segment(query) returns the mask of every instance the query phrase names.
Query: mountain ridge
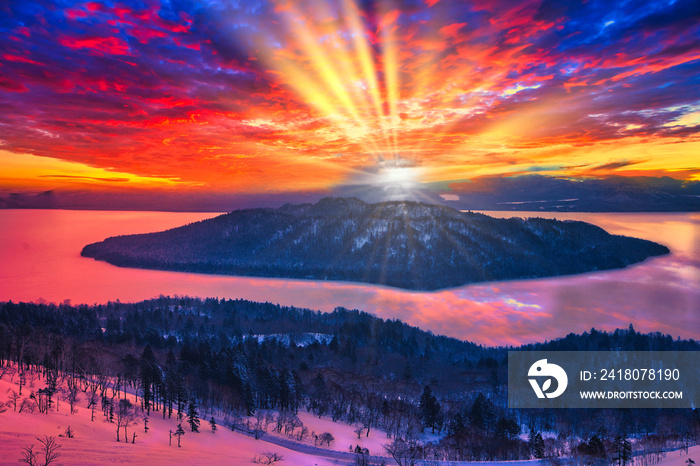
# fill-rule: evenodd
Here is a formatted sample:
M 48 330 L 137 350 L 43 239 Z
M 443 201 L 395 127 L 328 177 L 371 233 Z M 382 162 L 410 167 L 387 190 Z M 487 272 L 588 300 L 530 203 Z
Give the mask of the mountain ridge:
M 538 174 L 512 176 L 492 176 L 421 183 L 405 194 L 405 199 L 423 200 L 464 210 L 497 210 L 559 212 L 700 212 L 700 181 L 677 179 L 666 176 L 657 177 L 641 176 L 611 176 L 595 178 L 563 178 Z M 228 193 L 195 193 L 184 191 L 149 193 L 118 193 L 68 190 L 57 188 L 40 192 L 12 192 L 0 189 L 0 209 L 130 210 L 139 211 L 228 212 L 234 209 L 264 206 L 278 207 L 287 202 L 317 202 L 323 195 L 316 191 L 300 191 L 281 193 L 232 194 Z M 391 197 L 384 186 L 359 184 L 338 186 L 330 190 L 329 195 L 341 197 L 356 197 L 367 203 L 381 202 Z

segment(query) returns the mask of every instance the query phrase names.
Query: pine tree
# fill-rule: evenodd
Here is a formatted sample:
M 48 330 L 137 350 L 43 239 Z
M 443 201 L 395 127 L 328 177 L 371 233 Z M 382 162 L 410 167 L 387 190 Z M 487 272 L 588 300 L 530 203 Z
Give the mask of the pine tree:
M 463 432 L 466 426 L 463 417 L 459 411 L 454 416 L 450 422 L 448 431 L 448 435 L 451 436 L 457 435 Z
M 172 368 L 176 366 L 177 362 L 176 358 L 171 347 L 171 350 L 170 348 L 166 357 L 166 365 L 170 368 Z
M 189 424 L 192 432 L 199 433 L 200 420 L 198 416 L 197 408 L 194 399 L 190 398 L 188 405 L 187 416 L 187 421 Z
M 243 399 L 246 410 L 246 414 L 251 417 L 255 412 L 255 402 L 250 384 L 247 381 L 244 387 Z
M 212 416 L 209 422 L 212 432 L 212 433 L 216 433 L 217 429 L 217 426 L 213 417 L 214 416 Z
M 184 384 L 184 380 L 180 377 L 178 377 L 176 389 L 176 395 L 177 407 L 178 415 L 177 413 L 178 420 L 182 421 L 184 407 L 187 400 L 187 393 Z
M 520 433 L 520 427 L 515 421 L 511 419 L 507 419 L 501 416 L 495 425 L 495 437 L 503 439 L 510 439 L 516 436 Z
M 545 446 L 544 441 L 542 436 L 540 432 L 535 433 L 535 431 L 531 430 L 528 436 L 528 443 L 529 441 L 531 451 L 534 457 L 539 459 L 544 458 L 545 452 Z
M 440 405 L 437 399 L 433 394 L 429 386 L 426 386 L 420 398 L 419 405 L 420 412 L 425 426 L 430 427 L 435 431 L 435 426 L 438 420 L 440 409 Z
M 632 446 L 631 447 L 631 443 L 626 437 L 623 442 L 623 449 L 625 462 L 628 463 L 632 464 L 634 462 Z
M 597 435 L 593 435 L 590 439 L 588 443 L 589 449 L 592 456 L 599 458 L 605 458 L 605 447 L 601 439 Z
M 494 421 L 494 408 L 492 403 L 481 393 L 479 393 L 476 398 L 469 413 L 470 423 L 475 427 L 486 430 L 490 428 Z
M 183 428 L 182 429 L 182 424 L 180 423 L 177 428 L 177 430 L 172 434 L 178 437 L 178 447 L 182 446 L 180 444 L 181 436 L 186 434 L 185 433 L 185 432 Z
M 151 403 L 153 396 L 153 385 L 156 381 L 156 365 L 155 357 L 150 345 L 147 345 L 143 352 L 139 361 L 139 377 L 143 392 L 143 403 L 148 415 L 150 415 Z
M 633 454 L 631 444 L 628 439 L 624 436 L 617 436 L 615 440 L 615 464 L 618 466 L 625 466 L 629 463 L 631 463 L 633 458 Z

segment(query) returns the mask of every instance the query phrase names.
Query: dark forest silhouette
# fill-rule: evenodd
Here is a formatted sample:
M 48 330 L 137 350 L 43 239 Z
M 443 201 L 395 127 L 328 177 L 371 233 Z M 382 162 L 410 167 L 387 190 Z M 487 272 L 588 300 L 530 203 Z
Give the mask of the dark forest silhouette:
M 163 297 L 137 303 L 110 302 L 104 305 L 82 306 L 8 302 L 0 304 L 0 368 L 16 367 L 20 373 L 40 369 L 48 386 L 33 398 L 46 413 L 60 394 L 55 388 L 72 380 L 82 389 L 75 400 L 91 402 L 93 411 L 99 405 L 107 419 L 114 419 L 117 438 L 125 438 L 137 407 L 122 405 L 118 396 L 110 400 L 105 389 L 107 380 L 117 381 L 117 393 L 128 388 L 136 393 L 141 413 L 173 418 L 197 432 L 203 411 L 226 416 L 228 429 L 243 429 L 245 417 L 254 416 L 256 437 L 259 426 L 273 425 L 296 438 L 306 435 L 295 414 L 302 409 L 356 426 L 358 436 L 381 430 L 388 432 L 387 453 L 404 461 L 425 458 L 459 460 L 509 460 L 536 457 L 578 456 L 590 463 L 614 458 L 627 438 L 635 437 L 637 452 L 656 459 L 665 449 L 700 436 L 700 413 L 695 409 L 614 410 L 610 409 L 512 410 L 506 404 L 507 347 L 486 347 L 429 333 L 395 320 L 384 320 L 363 312 L 338 308 L 332 314 L 251 301 Z M 700 350 L 700 344 L 692 340 L 682 340 L 658 333 L 640 334 L 631 327 L 610 333 L 595 330 L 544 343 L 521 346 L 520 350 Z M 421 431 L 440 433 L 439 441 L 420 442 Z
M 459 286 L 476 282 L 554 276 L 625 267 L 653 256 L 666 254 L 670 251 L 664 246 L 645 240 L 609 234 L 599 227 L 580 221 L 560 221 L 540 218 L 522 219 L 499 219 L 476 213 L 464 213 L 448 207 L 404 201 L 367 204 L 357 199 L 325 198 L 315 204 L 287 205 L 278 209 L 245 209 L 163 232 L 114 237 L 86 246 L 80 254 L 120 266 L 193 272 L 253 276 L 356 281 L 419 290 L 432 290 Z

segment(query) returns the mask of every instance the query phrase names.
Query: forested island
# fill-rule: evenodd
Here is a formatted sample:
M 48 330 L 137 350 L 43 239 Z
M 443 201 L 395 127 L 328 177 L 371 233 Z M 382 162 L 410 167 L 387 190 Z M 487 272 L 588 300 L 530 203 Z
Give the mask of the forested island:
M 119 266 L 165 270 L 249 276 L 353 281 L 384 285 L 414 290 L 433 290 L 460 286 L 474 282 L 545 277 L 619 268 L 670 252 L 665 246 L 645 240 L 609 234 L 599 227 L 584 222 L 529 218 L 496 219 L 480 213 L 463 212 L 444 206 L 404 201 L 396 201 L 368 204 L 353 198 L 325 198 L 315 204 L 287 205 L 277 209 L 263 208 L 237 210 L 217 217 L 163 232 L 113 237 L 86 246 L 80 254 Z

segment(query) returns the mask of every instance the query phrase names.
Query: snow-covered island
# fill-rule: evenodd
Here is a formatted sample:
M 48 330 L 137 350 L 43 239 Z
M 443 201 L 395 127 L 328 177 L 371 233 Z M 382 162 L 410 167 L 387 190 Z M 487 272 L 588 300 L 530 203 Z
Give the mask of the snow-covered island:
M 463 212 L 444 206 L 402 201 L 367 204 L 355 198 L 325 198 L 315 204 L 287 205 L 277 209 L 262 208 L 239 210 L 211 219 L 157 233 L 113 237 L 85 246 L 81 254 L 119 266 L 204 273 L 364 282 L 415 290 L 433 290 L 460 286 L 477 282 L 557 276 L 624 267 L 670 251 L 665 246 L 646 240 L 609 234 L 599 227 L 583 222 L 544 219 L 494 218 L 479 213 Z

